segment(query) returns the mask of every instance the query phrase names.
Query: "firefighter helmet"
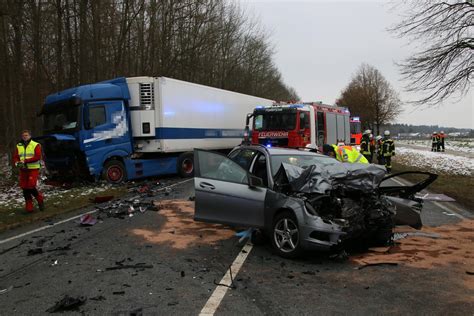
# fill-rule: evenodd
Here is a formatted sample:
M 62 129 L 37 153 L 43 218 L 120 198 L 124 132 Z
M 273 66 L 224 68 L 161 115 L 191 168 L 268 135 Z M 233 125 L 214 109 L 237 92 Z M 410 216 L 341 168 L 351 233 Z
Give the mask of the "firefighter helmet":
M 387 130 L 385 131 L 384 132 L 385 137 L 386 136 L 390 136 L 390 132 L 391 131 Z
M 375 141 L 378 141 L 382 139 L 382 136 L 379 135 L 378 136 L 377 135 L 375 139 L 377 140 Z
M 370 135 L 371 134 L 371 130 L 367 129 L 369 130 L 365 130 L 363 133 L 363 135 Z

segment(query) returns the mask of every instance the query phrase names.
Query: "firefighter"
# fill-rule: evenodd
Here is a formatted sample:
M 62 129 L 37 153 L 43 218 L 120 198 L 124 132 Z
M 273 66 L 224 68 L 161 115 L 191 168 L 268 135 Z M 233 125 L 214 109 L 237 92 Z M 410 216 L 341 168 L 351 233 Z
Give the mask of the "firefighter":
M 31 133 L 28 129 L 21 132 L 21 140 L 17 145 L 13 157 L 13 161 L 16 167 L 19 168 L 19 185 L 23 192 L 25 200 L 25 211 L 29 213 L 33 212 L 33 197 L 37 200 L 38 206 L 42 212 L 44 209 L 44 201 L 43 194 L 38 191 L 37 187 L 37 180 L 39 175 L 41 155 L 41 145 L 31 139 Z
M 373 135 L 372 132 L 369 136 L 370 144 L 369 142 L 370 152 L 370 160 L 369 160 L 372 164 L 374 155 L 376 152 L 376 143 Z
M 445 136 L 444 131 L 441 131 L 438 136 L 439 136 L 438 147 L 438 151 L 446 152 L 445 151 Z
M 391 131 L 387 130 L 384 133 L 384 137 L 382 141 L 382 155 L 384 159 L 384 163 L 388 173 L 390 173 L 392 168 L 391 161 L 391 157 L 396 155 L 395 154 L 395 146 L 394 142 L 390 137 L 390 132 Z
M 365 157 L 354 147 L 345 145 L 343 146 L 324 144 L 323 147 L 323 153 L 326 155 L 334 158 L 341 162 L 356 163 L 369 163 Z
M 365 130 L 362 137 L 360 144 L 360 151 L 369 162 L 372 162 L 371 158 L 370 142 L 370 138 L 371 130 Z
M 382 141 L 383 137 L 379 135 L 375 137 L 376 143 L 376 151 L 378 164 L 383 165 L 384 163 L 384 161 L 382 153 Z
M 433 132 L 432 137 L 432 147 L 431 151 L 435 152 L 438 151 L 438 143 L 439 137 L 438 139 L 438 134 L 435 130 L 435 132 Z

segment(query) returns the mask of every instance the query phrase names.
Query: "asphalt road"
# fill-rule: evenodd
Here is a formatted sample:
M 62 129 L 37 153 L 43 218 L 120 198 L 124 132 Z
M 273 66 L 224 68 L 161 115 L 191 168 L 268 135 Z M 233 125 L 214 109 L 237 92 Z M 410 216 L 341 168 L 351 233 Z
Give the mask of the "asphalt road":
M 58 218 L 46 225 L 41 223 L 0 234 L 0 315 L 20 315 L 43 314 L 65 295 L 88 298 L 84 304 L 71 313 L 93 315 L 111 314 L 115 315 L 156 314 L 196 315 L 202 311 L 217 288 L 227 288 L 217 285 L 237 256 L 247 256 L 239 272 L 234 271 L 233 279 L 236 288 L 227 290 L 222 300 L 214 300 L 210 310 L 222 315 L 239 314 L 270 314 L 274 315 L 315 314 L 471 314 L 474 309 L 474 289 L 465 285 L 465 278 L 474 278 L 455 269 L 450 264 L 427 268 L 414 267 L 409 265 L 378 266 L 360 270 L 352 260 L 339 261 L 330 258 L 327 254 L 311 253 L 298 260 L 286 260 L 274 255 L 268 245 L 258 246 L 242 251 L 243 245 L 228 227 L 193 223 L 192 214 L 177 207 L 174 211 L 166 211 L 164 206 L 159 212 L 149 210 L 124 219 L 103 217 L 103 221 L 91 227 L 81 227 L 73 219 L 57 225 L 50 225 L 68 218 Z M 423 224 L 430 226 L 448 225 L 474 218 L 469 211 L 459 209 L 455 204 L 426 202 L 423 214 Z M 192 181 L 187 181 L 143 199 L 162 201 L 166 200 L 181 201 L 176 205 L 193 205 L 187 200 L 194 195 Z M 27 251 L 42 247 L 43 253 L 29 256 Z M 169 179 L 168 184 L 177 183 L 183 179 Z M 28 233 L 43 227 L 49 228 Z

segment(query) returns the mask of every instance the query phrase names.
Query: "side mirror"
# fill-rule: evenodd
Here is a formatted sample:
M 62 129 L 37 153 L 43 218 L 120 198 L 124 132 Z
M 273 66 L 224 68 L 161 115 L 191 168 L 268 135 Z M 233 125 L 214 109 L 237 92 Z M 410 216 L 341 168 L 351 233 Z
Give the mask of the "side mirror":
M 249 174 L 248 177 L 248 183 L 249 187 L 262 187 L 263 185 L 263 181 L 262 179 L 251 174 Z

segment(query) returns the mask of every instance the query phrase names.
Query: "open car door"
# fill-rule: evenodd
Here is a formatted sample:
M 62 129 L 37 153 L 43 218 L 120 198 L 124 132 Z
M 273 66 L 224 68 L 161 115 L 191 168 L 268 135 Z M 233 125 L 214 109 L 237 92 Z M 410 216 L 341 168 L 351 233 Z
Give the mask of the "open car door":
M 218 153 L 197 149 L 194 151 L 195 167 L 195 176 L 194 180 L 195 188 L 195 220 L 216 223 L 228 224 L 236 226 L 264 227 L 264 204 L 267 188 L 263 187 L 261 179 L 250 174 L 239 165 L 230 159 L 223 155 Z

